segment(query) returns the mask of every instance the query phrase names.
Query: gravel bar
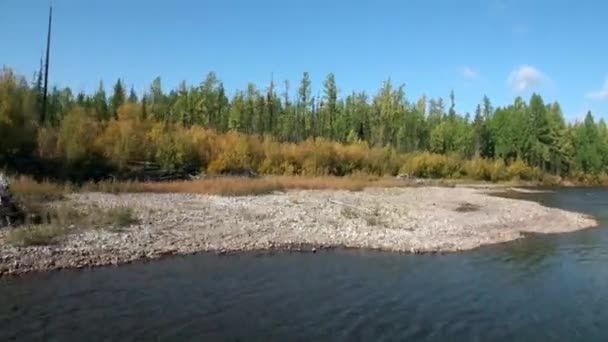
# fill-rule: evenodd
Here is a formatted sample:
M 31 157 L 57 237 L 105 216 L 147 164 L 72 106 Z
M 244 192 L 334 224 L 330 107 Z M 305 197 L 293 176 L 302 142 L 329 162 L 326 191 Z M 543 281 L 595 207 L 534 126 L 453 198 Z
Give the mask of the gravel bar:
M 153 259 L 168 255 L 182 255 L 200 252 L 232 253 L 245 251 L 282 250 L 301 250 L 314 251 L 321 248 L 359 248 L 412 253 L 465 251 L 484 245 L 506 242 L 524 237 L 529 233 L 564 233 L 597 226 L 596 220 L 590 216 L 547 207 L 528 201 L 495 197 L 482 189 L 433 187 L 416 187 L 412 188 L 371 188 L 360 192 L 338 191 L 292 191 L 261 196 L 228 197 L 187 194 L 126 194 L 84 193 L 70 195 L 67 201 L 79 207 L 102 207 L 127 206 L 133 209 L 140 222 L 120 232 L 94 230 L 70 234 L 59 243 L 51 246 L 15 247 L 4 242 L 5 230 L 0 232 L 0 275 L 5 275 L 66 268 L 79 268 L 126 263 L 142 259 Z

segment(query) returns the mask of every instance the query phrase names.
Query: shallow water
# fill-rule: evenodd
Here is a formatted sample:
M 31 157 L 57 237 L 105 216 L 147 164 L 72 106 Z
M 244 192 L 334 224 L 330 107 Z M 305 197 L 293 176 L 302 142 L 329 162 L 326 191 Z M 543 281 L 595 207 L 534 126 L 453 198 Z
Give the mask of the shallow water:
M 458 254 L 438 255 L 410 255 L 365 251 L 330 251 L 311 253 L 246 254 L 231 256 L 200 255 L 168 258 L 160 261 L 80 271 L 64 271 L 0 279 L 0 340 L 55 341 L 181 341 L 313 341 L 325 340 L 348 341 L 358 340 L 385 341 L 607 341 L 608 335 L 608 191 L 601 189 L 563 189 L 555 193 L 516 195 L 537 200 L 547 205 L 590 213 L 599 217 L 602 227 L 569 234 L 535 237 Z

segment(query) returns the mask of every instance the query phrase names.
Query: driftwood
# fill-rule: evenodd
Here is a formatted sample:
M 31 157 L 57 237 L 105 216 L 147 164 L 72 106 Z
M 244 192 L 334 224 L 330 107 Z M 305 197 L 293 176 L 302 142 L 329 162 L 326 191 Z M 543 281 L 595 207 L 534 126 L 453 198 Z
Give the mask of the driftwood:
M 192 165 L 188 165 L 178 169 L 169 170 L 167 169 L 163 169 L 161 165 L 156 163 L 145 161 L 129 161 L 126 166 L 124 171 L 120 172 L 121 173 L 110 175 L 113 180 L 149 181 L 163 181 L 186 180 L 192 179 L 198 175 L 198 168 Z
M 205 174 L 200 172 L 200 168 L 195 165 L 186 165 L 177 169 L 168 170 L 163 168 L 160 164 L 147 161 L 129 161 L 123 171 L 119 173 L 111 175 L 112 180 L 118 180 L 141 181 L 149 182 L 166 181 L 195 180 L 207 177 Z M 255 171 L 249 168 L 241 168 L 226 171 L 215 177 L 240 177 L 255 178 L 259 176 Z
M 406 173 L 402 173 L 398 175 L 395 178 L 399 180 L 410 181 L 415 182 L 413 183 L 419 185 L 421 184 L 425 184 L 427 181 L 425 179 L 416 177 Z

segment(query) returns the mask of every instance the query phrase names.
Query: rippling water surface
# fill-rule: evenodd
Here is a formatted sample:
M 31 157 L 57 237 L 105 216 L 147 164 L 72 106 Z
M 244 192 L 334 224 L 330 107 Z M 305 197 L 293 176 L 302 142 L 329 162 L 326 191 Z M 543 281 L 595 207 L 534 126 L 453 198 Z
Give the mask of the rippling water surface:
M 170 258 L 155 262 L 80 271 L 66 271 L 0 279 L 0 340 L 89 341 L 181 341 L 316 341 L 325 340 L 348 341 L 575 341 L 608 341 L 608 191 L 600 189 L 564 189 L 555 193 L 526 195 L 547 205 L 595 214 L 603 221 L 600 228 L 565 235 L 541 236 L 458 254 L 440 255 L 409 255 L 364 251 L 332 251 L 309 254 L 240 255 L 228 256 L 202 255 Z

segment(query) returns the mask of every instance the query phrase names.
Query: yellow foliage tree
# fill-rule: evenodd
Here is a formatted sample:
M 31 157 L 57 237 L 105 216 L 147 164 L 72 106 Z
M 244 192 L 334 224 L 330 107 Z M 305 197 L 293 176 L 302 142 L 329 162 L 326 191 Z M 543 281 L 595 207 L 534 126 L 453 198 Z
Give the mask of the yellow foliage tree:
M 141 119 L 141 106 L 134 103 L 127 103 L 122 105 L 118 109 L 118 118 L 109 122 L 103 131 L 97 138 L 95 142 L 96 146 L 107 159 L 116 166 L 120 168 L 124 167 L 129 160 L 144 160 L 151 156 L 148 134 L 151 124 L 147 121 Z
M 62 121 L 59 132 L 58 143 L 58 148 L 61 152 L 68 162 L 80 162 L 90 158 L 94 158 L 93 154 L 95 150 L 93 145 L 98 134 L 98 124 L 83 108 L 76 106 L 69 111 Z

